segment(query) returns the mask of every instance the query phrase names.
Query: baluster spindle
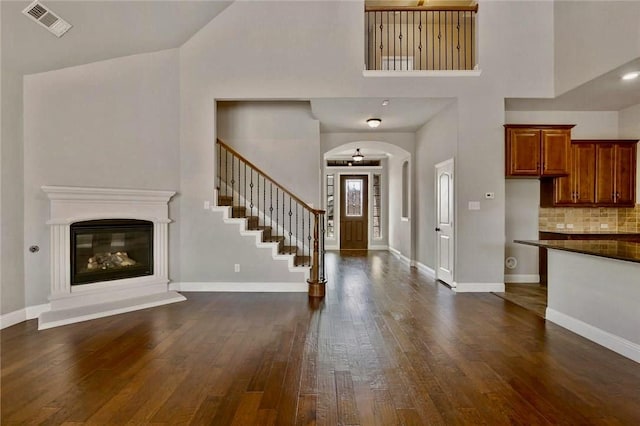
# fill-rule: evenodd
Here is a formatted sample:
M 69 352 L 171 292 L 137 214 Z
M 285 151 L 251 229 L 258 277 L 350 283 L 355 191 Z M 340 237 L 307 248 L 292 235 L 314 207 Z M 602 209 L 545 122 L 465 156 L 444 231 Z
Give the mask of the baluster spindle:
M 271 182 L 270 185 L 270 199 L 269 197 L 270 203 L 269 211 L 270 213 L 270 220 L 269 225 L 273 230 L 273 186 Z M 276 190 L 277 192 L 277 187 Z M 266 222 L 265 225 L 266 227 Z
M 228 174 L 228 154 L 229 154 L 227 150 L 225 150 L 225 193 L 225 197 L 228 196 L 228 185 L 229 181 Z
M 292 214 L 293 216 L 292 209 L 292 200 L 290 196 L 289 198 L 289 228 L 288 232 L 289 236 L 289 245 L 293 246 L 292 233 Z
M 471 62 L 470 67 L 473 68 L 474 66 L 474 42 L 473 38 L 474 32 L 474 22 L 473 15 L 472 13 L 471 20 L 471 27 L 470 31 L 472 39 L 471 40 Z
M 253 211 L 254 207 L 253 198 L 254 187 L 253 180 L 253 170 L 251 167 L 250 174 L 250 207 L 251 211 L 250 216 L 253 216 Z

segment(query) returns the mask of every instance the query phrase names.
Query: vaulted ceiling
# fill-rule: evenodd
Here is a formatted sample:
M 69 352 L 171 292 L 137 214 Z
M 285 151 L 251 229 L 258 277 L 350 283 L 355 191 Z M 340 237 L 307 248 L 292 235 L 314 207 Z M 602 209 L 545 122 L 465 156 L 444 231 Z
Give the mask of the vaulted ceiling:
M 43 0 L 43 4 L 73 26 L 66 34 L 58 38 L 22 14 L 22 10 L 28 6 L 32 1 L 0 1 L 2 12 L 2 68 L 21 74 L 30 74 L 129 55 L 178 47 L 232 3 L 231 1 L 60 1 Z

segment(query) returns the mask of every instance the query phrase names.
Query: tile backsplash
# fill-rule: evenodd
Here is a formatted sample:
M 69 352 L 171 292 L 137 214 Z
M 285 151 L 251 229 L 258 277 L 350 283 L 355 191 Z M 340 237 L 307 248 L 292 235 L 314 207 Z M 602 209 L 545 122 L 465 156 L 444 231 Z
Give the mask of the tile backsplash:
M 640 232 L 640 203 L 633 208 L 539 208 L 539 231 L 555 231 L 560 229 L 578 231 L 606 231 L 629 232 Z

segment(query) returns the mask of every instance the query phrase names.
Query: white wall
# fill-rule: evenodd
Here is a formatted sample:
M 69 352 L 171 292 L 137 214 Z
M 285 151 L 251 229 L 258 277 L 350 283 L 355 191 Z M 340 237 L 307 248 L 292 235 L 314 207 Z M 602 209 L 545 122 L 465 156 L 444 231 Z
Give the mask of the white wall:
M 22 77 L 7 56 L 7 49 L 0 49 L 1 77 L 1 118 L 0 155 L 1 159 L 0 208 L 1 225 L 0 232 L 0 315 L 25 308 L 24 289 L 24 254 L 25 250 L 23 242 L 23 159 L 22 136 Z M 0 37 L 3 45 L 12 42 L 13 35 L 7 31 L 7 25 L 3 20 L 9 17 L 1 13 L 3 7 L 0 6 Z
M 625 139 L 640 139 L 640 103 L 620 111 L 619 112 L 619 137 Z M 637 166 L 636 203 L 640 205 L 640 166 Z
M 219 102 L 217 106 L 217 136 L 282 185 L 309 204 L 318 206 L 320 201 L 320 188 L 318 180 L 321 168 L 320 159 L 320 138 L 319 121 L 312 117 L 309 102 L 281 101 L 283 102 Z
M 24 221 L 23 196 L 23 158 L 22 135 L 22 78 L 18 75 L 3 65 L 1 80 L 2 92 L 1 177 L 1 210 L 2 226 L 0 231 L 2 248 L 1 263 L 0 268 L 1 296 L 0 314 L 11 312 L 25 307 L 24 291 L 24 258 L 25 248 L 23 242 L 23 225 Z
M 454 158 L 454 168 L 458 144 L 458 132 L 457 109 L 456 103 L 452 103 L 418 130 L 416 134 L 416 196 L 417 210 L 416 225 L 417 245 L 416 260 L 435 270 L 436 260 L 436 235 L 434 230 L 436 226 L 435 208 L 435 165 L 443 161 Z
M 538 213 L 540 193 L 540 183 L 538 179 L 506 179 L 506 186 L 506 240 L 505 257 L 513 256 L 519 260 L 516 269 L 510 270 L 505 268 L 505 274 L 514 275 L 538 275 L 538 248 L 512 243 L 516 239 L 538 239 Z M 572 139 L 579 139 L 618 138 L 618 112 L 552 111 L 507 111 L 505 123 L 536 124 L 573 124 L 577 125 L 572 129 Z
M 83 186 L 172 190 L 179 190 L 179 122 L 178 51 L 173 50 L 137 55 L 24 77 L 24 106 L 25 246 L 39 245 L 41 249 L 37 254 L 27 254 L 25 260 L 26 302 L 28 306 L 46 303 L 49 292 L 49 231 L 47 225 L 49 202 L 41 189 L 41 185 Z M 177 256 L 178 227 L 170 224 L 171 257 L 170 276 L 176 277 L 179 264 Z M 179 221 L 176 201 L 171 203 L 170 218 Z
M 554 6 L 555 60 L 555 94 L 559 95 L 636 58 L 640 56 L 640 1 L 583 1 L 563 0 L 551 2 Z
M 408 155 L 406 156 L 396 156 L 390 157 L 388 161 L 389 177 L 389 247 L 398 251 L 404 256 L 410 260 L 414 260 L 414 255 L 412 247 L 412 222 L 415 218 L 412 210 L 407 218 L 402 216 L 403 178 L 403 164 L 408 161 L 409 171 L 409 176 L 412 177 L 414 167 L 412 157 Z M 409 186 L 410 195 L 413 188 L 413 184 L 410 179 Z M 410 198 L 409 203 L 413 202 L 412 196 Z

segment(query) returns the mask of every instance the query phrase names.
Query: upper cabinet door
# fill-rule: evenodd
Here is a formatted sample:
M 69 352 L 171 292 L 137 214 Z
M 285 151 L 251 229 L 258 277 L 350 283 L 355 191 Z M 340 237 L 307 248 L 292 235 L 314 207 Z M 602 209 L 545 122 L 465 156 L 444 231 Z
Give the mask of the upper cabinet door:
M 621 205 L 633 206 L 635 204 L 636 166 L 636 144 L 615 144 L 615 200 L 616 204 Z
M 506 129 L 506 176 L 539 176 L 540 172 L 540 130 L 533 129 L 513 128 Z
M 595 144 L 591 143 L 581 143 L 577 144 L 572 144 L 572 158 L 573 166 L 571 172 L 575 185 L 574 202 L 577 204 L 593 204 L 595 201 L 595 191 L 596 151 Z
M 561 176 L 569 174 L 570 166 L 571 133 L 569 129 L 545 129 L 541 131 L 541 151 L 542 161 L 541 176 Z
M 596 203 L 601 204 L 615 204 L 615 145 L 612 143 L 600 143 L 596 145 Z

